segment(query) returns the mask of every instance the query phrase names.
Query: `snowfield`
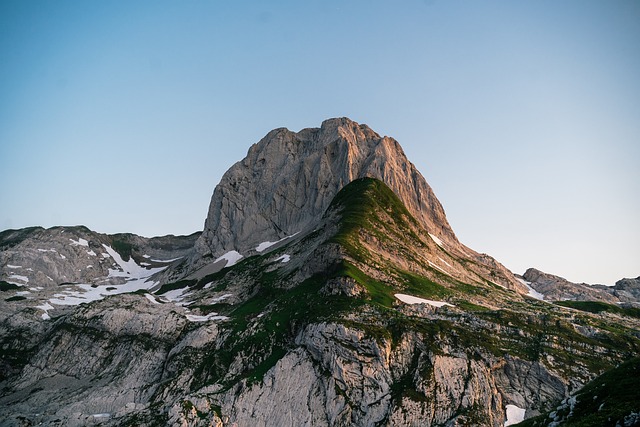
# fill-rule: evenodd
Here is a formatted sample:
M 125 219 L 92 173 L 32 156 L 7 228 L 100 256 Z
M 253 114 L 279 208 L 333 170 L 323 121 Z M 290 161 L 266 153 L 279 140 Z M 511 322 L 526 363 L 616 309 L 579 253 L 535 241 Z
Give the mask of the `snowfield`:
M 544 295 L 538 292 L 530 286 L 530 282 L 528 282 L 520 278 L 517 278 L 518 280 L 519 281 L 527 287 L 529 291 L 527 295 L 539 300 L 544 300 Z
M 436 307 L 449 306 L 454 307 L 454 305 L 441 301 L 435 301 L 409 295 L 401 294 L 395 294 L 394 296 L 401 301 L 408 304 L 427 304 Z
M 509 404 L 510 405 L 506 405 L 506 420 L 504 424 L 505 427 L 512 425 L 517 424 L 524 421 L 526 409 L 520 408 L 518 406 Z
M 226 260 L 227 262 L 224 267 L 229 267 L 234 265 L 243 258 L 243 254 L 242 256 L 238 251 L 233 250 L 226 253 L 215 260 L 214 263 L 222 260 Z

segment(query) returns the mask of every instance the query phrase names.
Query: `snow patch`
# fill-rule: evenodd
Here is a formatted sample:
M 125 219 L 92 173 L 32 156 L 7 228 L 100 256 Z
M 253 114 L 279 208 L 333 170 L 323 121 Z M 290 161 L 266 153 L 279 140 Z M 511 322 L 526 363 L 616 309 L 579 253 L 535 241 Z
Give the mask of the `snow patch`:
M 168 291 L 160 296 L 169 302 L 173 302 L 177 304 L 177 305 L 181 305 L 182 300 L 190 294 L 186 293 L 190 288 L 186 287 L 181 289 L 176 289 Z
M 394 296 L 401 301 L 408 304 L 427 304 L 436 307 L 449 306 L 454 307 L 454 305 L 441 301 L 437 301 L 425 299 L 409 295 L 401 294 L 395 294 Z
M 290 261 L 291 257 L 289 256 L 291 255 L 285 254 L 275 260 L 277 263 L 277 261 L 281 261 L 282 263 L 286 263 Z
M 274 245 L 297 235 L 300 232 L 297 232 L 292 235 L 288 236 L 287 236 L 277 241 L 272 242 L 270 241 L 263 242 L 261 243 L 255 248 L 257 252 L 262 252 Z
M 520 282 L 526 286 L 529 291 L 527 294 L 529 296 L 539 300 L 544 300 L 544 295 L 538 292 L 530 286 L 531 282 L 528 282 L 523 279 L 519 278 L 517 278 Z
M 44 312 L 41 316 L 42 320 L 50 320 L 51 317 L 50 316 L 48 313 L 48 311 L 54 309 L 54 307 L 50 304 L 47 302 L 42 305 L 34 307 L 43 310 Z
M 434 235 L 430 233 L 428 233 L 429 235 L 436 244 L 442 247 L 443 247 L 443 243 L 439 238 Z
M 97 256 L 97 255 L 93 250 L 89 250 L 88 252 L 87 250 L 87 254 L 91 256 Z
M 428 264 L 432 267 L 438 270 L 447 275 L 451 276 L 448 272 L 430 261 L 428 261 Z
M 88 241 L 82 238 L 80 238 L 76 241 L 72 239 L 68 239 L 72 242 L 71 245 L 74 246 L 81 246 L 88 247 L 89 245 Z
M 506 405 L 506 420 L 504 424 L 505 427 L 512 425 L 517 424 L 524 421 L 526 409 L 520 408 L 518 406 L 509 404 L 510 405 Z
M 110 418 L 111 416 L 111 414 L 109 413 L 100 413 L 96 414 L 92 414 L 92 417 L 95 418 Z
M 145 296 L 149 301 L 155 304 L 161 304 L 161 303 L 157 301 L 153 295 L 146 293 Z
M 226 267 L 230 267 L 236 264 L 239 260 L 243 258 L 243 254 L 242 256 L 238 251 L 233 250 L 226 253 L 215 260 L 214 262 L 217 262 L 221 260 L 226 260 L 227 262 L 225 266 Z
M 56 253 L 58 252 L 54 249 L 36 249 L 40 252 L 51 252 Z
M 9 276 L 9 279 L 14 279 L 22 281 L 26 283 L 30 282 L 29 281 L 28 277 L 20 275 L 13 274 Z
M 145 268 L 137 264 L 132 258 L 128 261 L 124 261 L 118 253 L 107 245 L 103 245 L 107 253 L 102 254 L 105 258 L 109 257 L 113 258 L 118 269 L 109 269 L 109 277 L 120 277 L 125 279 L 126 283 L 119 285 L 102 285 L 78 284 L 68 288 L 58 294 L 54 294 L 49 303 L 56 305 L 76 305 L 102 299 L 107 296 L 117 294 L 135 292 L 139 290 L 147 290 L 157 285 L 157 282 L 151 281 L 151 276 L 165 269 L 166 266 L 155 268 Z
M 10 269 L 18 269 L 23 267 L 21 266 L 9 265 L 5 266 Z
M 233 296 L 233 294 L 226 294 L 212 299 L 211 300 L 209 304 L 215 304 L 220 302 L 228 298 Z
M 453 268 L 449 263 L 440 257 L 438 257 L 438 259 L 450 268 Z
M 176 258 L 165 260 L 151 259 L 151 261 L 159 263 L 170 263 L 178 260 L 183 258 L 185 257 L 178 257 Z
M 113 269 L 109 269 L 109 277 L 126 277 L 130 279 L 141 279 L 146 278 L 166 268 L 165 266 L 156 268 L 148 269 L 136 263 L 132 257 L 128 261 L 124 261 L 120 255 L 113 249 L 109 246 L 103 244 L 103 246 L 111 258 L 113 258 L 121 271 Z
M 219 315 L 216 313 L 210 313 L 210 314 L 203 316 L 188 314 L 185 315 L 187 319 L 188 320 L 192 322 L 202 322 L 206 321 L 225 320 L 230 319 L 226 316 Z

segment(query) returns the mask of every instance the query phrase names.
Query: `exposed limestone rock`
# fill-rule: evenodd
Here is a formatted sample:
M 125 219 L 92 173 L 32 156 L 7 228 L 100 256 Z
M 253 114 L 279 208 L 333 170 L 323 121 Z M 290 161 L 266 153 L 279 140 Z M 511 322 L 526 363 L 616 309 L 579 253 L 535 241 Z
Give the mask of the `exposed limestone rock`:
M 587 301 L 600 301 L 608 303 L 640 303 L 640 278 L 632 279 L 623 279 L 617 282 L 614 286 L 592 285 L 584 283 L 573 283 L 561 277 L 543 272 L 533 268 L 529 268 L 523 276 L 531 285 L 535 290 L 545 295 L 545 300 L 556 301 L 566 300 Z

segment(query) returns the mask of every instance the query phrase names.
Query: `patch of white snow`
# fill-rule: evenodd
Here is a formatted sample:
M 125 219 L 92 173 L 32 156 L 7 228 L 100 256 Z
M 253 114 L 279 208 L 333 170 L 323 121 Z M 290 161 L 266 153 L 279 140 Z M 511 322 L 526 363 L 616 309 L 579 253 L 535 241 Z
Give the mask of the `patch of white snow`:
M 176 261 L 185 257 L 178 257 L 176 258 L 166 260 L 152 259 L 151 260 L 151 261 L 161 263 L 168 263 Z
M 97 255 L 93 250 L 89 250 L 88 252 L 87 250 L 87 254 L 91 256 L 97 256 Z
M 442 247 L 443 247 L 443 243 L 439 238 L 434 235 L 430 233 L 428 233 L 429 235 L 435 243 Z
M 520 408 L 518 406 L 509 404 L 510 405 L 506 405 L 506 420 L 504 424 L 505 427 L 515 424 L 517 424 L 524 421 L 526 409 Z
M 92 414 L 92 417 L 95 418 L 110 418 L 111 416 L 111 414 L 109 413 L 100 413 L 96 414 Z
M 292 235 L 288 236 L 287 236 L 277 241 L 272 242 L 270 241 L 263 242 L 261 243 L 255 248 L 257 252 L 262 252 L 274 245 L 297 235 L 300 232 L 297 232 Z
M 72 242 L 71 245 L 74 246 L 82 246 L 87 247 L 89 246 L 88 241 L 82 238 L 80 238 L 76 241 L 72 239 L 68 239 Z
M 42 305 L 38 306 L 36 306 L 34 307 L 43 310 L 44 312 L 41 316 L 42 319 L 45 320 L 50 320 L 50 316 L 48 313 L 48 311 L 54 309 L 54 307 L 50 304 L 47 302 Z
M 430 305 L 436 307 L 449 306 L 454 307 L 454 305 L 441 301 L 437 301 L 425 299 L 409 295 L 401 294 L 395 294 L 394 296 L 401 301 L 408 304 L 422 304 L 422 303 Z
M 5 266 L 10 269 L 18 269 L 23 267 L 21 266 L 9 265 Z
M 531 282 L 528 282 L 520 278 L 518 278 L 519 281 L 526 286 L 529 291 L 527 295 L 539 300 L 544 300 L 544 295 L 540 293 L 534 289 L 530 286 Z
M 188 320 L 192 322 L 202 322 L 206 321 L 225 320 L 230 319 L 226 316 L 222 316 L 215 313 L 210 313 L 209 315 L 203 316 L 188 314 L 185 315 Z
M 146 293 L 145 296 L 149 301 L 155 304 L 160 304 L 162 303 L 158 302 L 154 296 L 150 294 Z
M 428 263 L 431 267 L 435 268 L 445 274 L 451 276 L 448 272 L 430 261 L 428 261 Z
M 14 279 L 22 281 L 26 283 L 30 282 L 29 281 L 28 277 L 20 275 L 13 274 L 9 276 L 9 279 Z
M 440 257 L 438 257 L 438 259 L 450 268 L 453 268 L 449 263 Z
M 227 262 L 225 266 L 225 267 L 229 267 L 235 265 L 239 260 L 243 258 L 243 254 L 242 256 L 238 251 L 233 250 L 226 253 L 215 260 L 214 262 L 217 262 L 221 260 L 226 260 Z
M 276 261 L 281 261 L 282 263 L 286 263 L 290 261 L 291 257 L 289 256 L 291 255 L 285 254 L 275 260 Z
M 215 304 L 220 302 L 228 298 L 233 296 L 233 294 L 227 294 L 211 299 L 210 304 Z

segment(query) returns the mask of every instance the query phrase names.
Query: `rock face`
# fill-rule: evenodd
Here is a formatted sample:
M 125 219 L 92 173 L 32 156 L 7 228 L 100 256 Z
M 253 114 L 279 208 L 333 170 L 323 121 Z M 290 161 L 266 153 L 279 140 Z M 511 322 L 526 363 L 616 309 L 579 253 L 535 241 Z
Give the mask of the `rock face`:
M 632 279 L 623 279 L 616 282 L 615 286 L 591 285 L 584 283 L 579 284 L 571 282 L 561 277 L 543 272 L 533 268 L 529 268 L 522 277 L 531 284 L 530 286 L 545 296 L 545 300 L 554 301 L 570 300 L 581 301 L 599 301 L 613 304 L 620 303 L 629 303 L 636 304 L 640 303 L 640 278 Z
M 119 268 L 113 257 L 114 252 L 127 263 L 131 258 L 148 267 L 158 264 L 157 259 L 164 260 L 183 257 L 190 253 L 200 232 L 189 236 L 170 236 L 146 238 L 130 234 L 106 235 L 94 232 L 85 227 L 55 227 L 48 229 L 37 227 L 19 230 L 7 230 L 0 233 L 0 280 L 21 285 L 36 283 L 40 286 L 58 286 L 64 283 L 83 283 L 94 284 L 100 282 L 116 284 L 123 281 L 115 276 L 109 277 L 109 270 Z

